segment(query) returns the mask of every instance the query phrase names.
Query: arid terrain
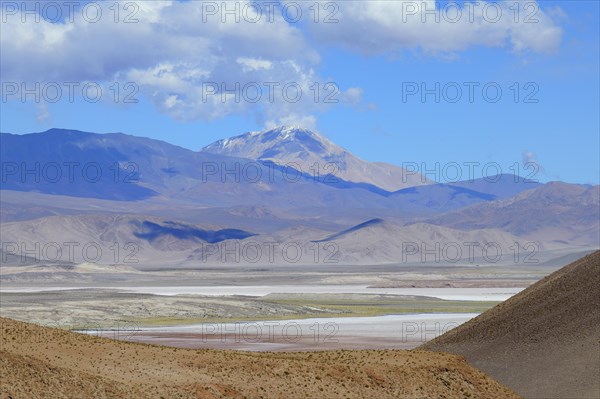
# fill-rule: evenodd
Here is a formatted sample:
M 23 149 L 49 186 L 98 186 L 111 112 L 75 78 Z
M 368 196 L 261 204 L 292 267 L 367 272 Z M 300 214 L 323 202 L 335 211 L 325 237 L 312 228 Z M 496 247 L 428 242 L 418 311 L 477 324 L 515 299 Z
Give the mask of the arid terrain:
M 471 320 L 426 343 L 416 350 L 344 350 L 309 352 L 252 352 L 200 349 L 186 349 L 116 340 L 1 318 L 1 399 L 35 398 L 308 398 L 517 398 L 519 394 L 526 398 L 597 398 L 600 391 L 600 329 L 600 251 L 596 251 L 551 274 L 523 291 Z M 272 295 L 269 304 L 291 310 L 305 305 L 303 295 L 284 297 Z M 365 304 L 374 299 L 380 304 L 398 305 L 394 296 L 343 295 L 344 301 L 353 300 Z M 334 309 L 340 295 L 321 295 L 319 304 Z M 47 301 L 53 295 L 60 299 L 63 293 L 31 293 L 30 301 Z M 14 304 L 24 299 L 21 294 L 3 294 Z M 142 297 L 121 293 L 114 297 L 124 301 Z M 173 297 L 170 301 L 210 300 L 183 296 Z M 79 298 L 99 296 L 102 292 L 79 292 Z M 213 303 L 223 307 L 229 299 L 215 298 Z M 247 305 L 251 309 L 260 302 L 253 298 Z M 423 296 L 402 300 L 427 301 Z
M 519 397 L 511 391 L 471 366 L 460 356 L 420 351 L 340 351 L 305 353 L 252 353 L 229 351 L 191 350 L 116 341 L 48 328 L 2 318 L 2 326 L 0 367 L 2 399 L 103 398 L 188 398 L 199 399 L 222 398 L 467 398 L 509 399 Z
M 32 292 L 0 292 L 0 316 L 44 326 L 118 339 L 196 349 L 237 349 L 255 351 L 288 351 L 354 349 L 413 349 L 423 341 L 415 326 L 426 323 L 441 333 L 471 318 L 497 304 L 499 300 L 450 300 L 418 295 L 396 295 L 361 293 L 320 293 L 300 294 L 286 293 L 255 296 L 239 294 L 245 290 L 279 289 L 274 287 L 234 287 L 239 295 L 196 295 L 192 294 L 160 295 L 104 289 L 87 289 Z M 519 290 L 502 288 L 487 290 L 506 292 L 503 297 Z M 322 286 L 315 289 L 352 289 L 347 286 Z M 204 287 L 208 291 L 225 291 L 226 287 Z M 162 287 L 176 292 L 186 287 Z M 442 297 L 444 291 L 455 289 L 434 289 Z M 298 290 L 304 290 L 303 286 L 293 286 Z M 203 287 L 190 287 L 200 291 Z
M 158 140 L 120 134 L 99 134 L 57 129 L 26 135 L 2 134 L 2 158 L 11 165 L 90 163 L 109 168 L 98 181 L 25 179 L 15 169 L 1 189 L 0 316 L 2 323 L 2 398 L 389 398 L 517 398 L 510 389 L 526 397 L 596 397 L 598 368 L 598 253 L 535 284 L 565 265 L 598 249 L 599 186 L 558 182 L 543 183 L 510 174 L 450 182 L 428 180 L 396 166 L 362 161 L 316 132 L 290 125 L 225 139 L 196 152 Z M 247 337 L 240 343 L 230 329 L 279 322 L 273 339 Z M 259 179 L 208 172 L 206 165 L 219 166 L 220 172 L 252 168 L 261 175 Z M 333 163 L 341 167 L 336 174 L 319 176 L 307 174 L 313 164 Z M 290 181 L 282 171 L 286 162 L 294 161 L 299 180 Z M 302 338 L 289 343 L 288 326 L 300 327 Z M 117 178 L 133 165 L 136 170 L 126 184 Z M 425 351 L 412 349 L 441 334 Z M 504 304 L 496 305 L 527 287 L 531 287 Z M 463 328 L 457 326 L 485 312 Z
M 491 375 L 527 398 L 600 398 L 600 251 L 597 251 L 553 273 L 525 290 L 468 322 L 423 345 L 420 349 L 448 352 L 465 356 L 469 363 Z
M 437 1 L 433 0 L 263 1 L 120 0 L 92 1 L 0 0 L 0 379 L 1 399 L 600 399 L 600 17 L 600 1 L 530 0 Z
M 479 313 L 495 305 L 496 301 L 474 301 L 444 300 L 432 297 L 364 294 L 314 294 L 310 295 L 290 294 L 271 294 L 261 297 L 240 296 L 160 295 L 137 294 L 110 290 L 86 290 L 53 291 L 34 293 L 0 293 L 1 307 L 0 316 L 42 325 L 67 328 L 71 326 L 96 326 L 106 328 L 112 327 L 117 320 L 125 320 L 141 327 L 164 326 L 208 322 L 226 322 L 249 320 L 277 319 L 281 320 L 314 317 L 374 316 L 381 315 L 438 313 Z
M 316 286 L 313 294 L 270 294 L 262 296 L 170 294 L 186 287 L 153 287 L 160 295 L 135 292 L 100 289 L 41 291 L 37 288 L 22 292 L 2 292 L 1 398 L 244 398 L 505 398 L 517 397 L 536 398 L 597 398 L 600 391 L 597 376 L 600 372 L 600 252 L 596 251 L 556 271 L 495 307 L 493 301 L 445 299 L 430 297 L 359 293 L 316 293 L 336 286 Z M 294 348 L 305 352 L 279 352 L 277 341 L 249 346 L 225 346 L 219 333 L 207 333 L 208 344 L 202 344 L 197 331 L 186 329 L 186 325 L 200 322 L 229 323 L 238 320 L 283 320 L 321 317 L 345 317 L 436 313 L 467 314 L 486 312 L 413 350 L 376 348 L 409 348 L 417 346 L 393 346 L 384 340 L 369 347 L 364 337 L 341 337 L 342 346 L 313 346 L 299 342 Z M 517 282 L 557 266 L 552 263 L 520 271 Z M 159 334 L 151 328 L 132 332 L 130 327 L 183 325 L 181 329 Z M 462 292 L 473 288 L 451 288 L 447 281 L 442 287 L 430 288 L 444 298 L 443 291 Z M 83 322 L 83 328 L 107 328 L 108 334 L 72 332 L 67 330 L 79 330 Z M 127 322 L 116 336 L 107 320 Z M 278 352 L 252 352 L 197 348 L 245 348 Z M 257 286 L 238 286 L 238 293 L 266 289 Z M 222 291 L 223 287 L 188 287 L 203 292 Z M 479 291 L 490 292 L 516 289 L 496 287 Z M 18 321 L 14 318 L 59 327 L 54 328 Z M 506 279 L 516 276 L 507 269 L 502 276 Z M 327 350 L 340 347 L 346 349 L 374 348 L 370 350 Z M 455 279 L 456 285 L 464 286 L 465 279 Z M 507 280 L 497 285 L 513 285 Z M 403 285 L 390 280 L 390 286 Z M 372 325 L 378 331 L 385 327 Z

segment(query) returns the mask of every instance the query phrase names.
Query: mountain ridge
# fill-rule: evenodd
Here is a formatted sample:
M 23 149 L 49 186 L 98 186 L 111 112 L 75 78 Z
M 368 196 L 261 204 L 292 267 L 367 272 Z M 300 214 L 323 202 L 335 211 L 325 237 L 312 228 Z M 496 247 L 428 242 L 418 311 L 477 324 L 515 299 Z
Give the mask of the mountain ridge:
M 319 133 L 304 128 L 289 126 L 281 126 L 276 128 L 260 131 L 249 132 L 229 138 L 219 140 L 202 148 L 202 152 L 241 157 L 250 159 L 274 162 L 281 165 L 287 165 L 308 173 L 319 176 L 332 175 L 349 182 L 372 184 L 387 191 L 396 191 L 403 188 L 432 183 L 423 176 L 413 173 L 409 173 L 401 167 L 381 162 L 367 162 L 357 157 Z
M 502 229 L 511 235 L 556 245 L 598 246 L 598 225 L 599 187 L 561 183 L 543 184 L 511 175 L 503 175 L 450 183 L 430 183 L 390 192 L 368 182 L 352 182 L 333 175 L 312 176 L 310 169 L 304 173 L 269 160 L 256 160 L 202 151 L 197 152 L 161 141 L 118 133 L 99 134 L 65 129 L 51 129 L 44 132 L 21 135 L 1 133 L 2 174 L 0 219 L 4 222 L 29 220 L 50 215 L 87 215 L 97 213 L 143 214 L 200 224 L 208 219 L 225 224 L 221 227 L 269 233 L 301 223 L 324 228 L 330 232 L 310 240 L 320 240 L 374 218 L 380 218 L 404 225 L 424 223 L 460 230 Z M 301 152 L 311 148 L 322 154 L 329 154 L 328 145 L 336 151 L 345 151 L 317 133 L 297 128 L 280 128 L 241 136 L 266 141 L 266 147 L 258 147 L 257 151 L 272 147 L 273 140 L 300 145 Z M 82 165 L 100 166 L 101 178 L 92 182 L 93 174 L 82 177 Z M 265 217 L 252 220 L 232 208 L 259 209 Z M 62 180 L 53 181 L 44 169 L 49 165 L 62 167 Z M 74 181 L 67 180 L 67 163 L 79 164 Z M 23 164 L 26 169 L 37 168 L 36 177 L 18 168 Z M 356 170 L 372 165 L 361 160 Z M 233 146 L 230 138 L 219 146 Z

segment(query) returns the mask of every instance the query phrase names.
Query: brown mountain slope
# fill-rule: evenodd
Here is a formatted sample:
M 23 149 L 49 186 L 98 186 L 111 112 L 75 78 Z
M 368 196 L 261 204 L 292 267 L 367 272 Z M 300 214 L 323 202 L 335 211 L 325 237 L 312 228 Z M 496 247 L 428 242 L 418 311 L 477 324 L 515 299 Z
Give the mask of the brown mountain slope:
M 519 398 L 514 393 L 472 367 L 460 356 L 420 351 L 345 351 L 302 353 L 257 353 L 204 350 L 187 350 L 104 339 L 0 318 L 2 332 L 0 352 L 0 398 L 26 399 L 45 398 L 153 398 L 341 398 Z
M 420 349 L 446 352 L 464 355 L 471 364 L 492 376 L 527 398 L 600 398 L 600 251 L 596 251 L 555 272 L 518 294 L 466 323 L 423 345 Z

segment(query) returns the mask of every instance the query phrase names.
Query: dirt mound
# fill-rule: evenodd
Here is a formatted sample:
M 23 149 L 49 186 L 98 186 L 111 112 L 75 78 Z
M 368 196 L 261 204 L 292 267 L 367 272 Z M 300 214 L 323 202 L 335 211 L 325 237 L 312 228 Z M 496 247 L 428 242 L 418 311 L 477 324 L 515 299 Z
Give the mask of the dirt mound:
M 421 351 L 347 351 L 284 353 L 261 353 L 203 350 L 191 350 L 111 340 L 0 318 L 1 325 L 0 378 L 0 398 L 70 398 L 207 398 L 461 398 L 519 398 L 514 393 L 467 364 L 461 356 Z
M 464 355 L 471 364 L 487 373 L 525 397 L 532 398 L 600 398 L 600 251 L 596 251 L 551 274 L 520 293 L 466 323 L 423 345 L 419 348 Z

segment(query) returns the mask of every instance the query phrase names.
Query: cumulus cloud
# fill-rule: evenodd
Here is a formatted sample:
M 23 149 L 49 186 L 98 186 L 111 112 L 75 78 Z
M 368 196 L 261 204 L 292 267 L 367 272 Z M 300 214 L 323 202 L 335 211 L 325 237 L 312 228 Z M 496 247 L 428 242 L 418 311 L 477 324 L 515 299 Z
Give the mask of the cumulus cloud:
M 503 16 L 496 24 L 486 21 L 478 10 L 489 3 L 481 2 L 474 9 L 475 19 L 469 23 L 467 15 L 455 23 L 437 22 L 427 11 L 435 8 L 435 1 L 429 0 L 424 2 L 390 1 L 349 1 L 332 3 L 335 9 L 323 9 L 317 21 L 309 8 L 309 2 L 301 2 L 304 18 L 297 23 L 291 22 L 279 9 L 268 18 L 252 6 L 256 2 L 144 1 L 118 3 L 119 15 L 115 14 L 115 2 L 94 2 L 94 8 L 101 7 L 102 18 L 92 22 L 94 11 L 83 12 L 84 6 L 74 9 L 68 18 L 57 21 L 42 18 L 37 20 L 29 14 L 23 23 L 21 13 L 2 7 L 0 44 L 2 48 L 2 80 L 17 82 L 99 82 L 107 88 L 116 81 L 123 87 L 128 82 L 134 82 L 142 95 L 150 99 L 159 111 L 179 120 L 215 119 L 234 114 L 249 114 L 266 124 L 296 121 L 316 125 L 316 115 L 338 104 L 345 104 L 362 109 L 372 109 L 376 106 L 362 104 L 363 90 L 359 87 L 338 87 L 332 78 L 323 78 L 318 72 L 320 56 L 307 38 L 310 33 L 320 41 L 366 53 L 386 53 L 405 48 L 419 47 L 427 52 L 453 52 L 475 45 L 498 46 L 510 45 L 516 51 L 549 51 L 558 45 L 561 33 L 550 16 L 538 9 L 534 15 L 538 22 L 533 24 L 514 22 L 508 8 L 514 1 L 502 3 Z M 207 11 L 207 5 L 243 10 L 241 19 Z M 26 7 L 27 2 L 11 3 Z M 524 5 L 520 18 L 527 15 Z M 428 14 L 425 24 L 419 18 Z
M 310 23 L 310 30 L 320 41 L 341 46 L 367 54 L 381 54 L 409 49 L 419 49 L 427 53 L 443 54 L 456 52 L 475 46 L 500 47 L 510 47 L 515 51 L 553 52 L 559 47 L 562 30 L 552 18 L 556 13 L 555 8 L 546 13 L 535 1 L 517 1 L 511 0 L 495 2 L 484 1 L 470 2 L 436 2 L 435 0 L 357 1 L 337 2 L 337 8 L 331 11 L 335 16 L 336 23 Z
M 74 9 L 70 19 L 58 22 L 35 18 L 28 14 L 24 24 L 20 14 L 2 8 L 2 80 L 14 82 L 95 82 L 103 84 L 107 93 L 112 83 L 119 82 L 122 88 L 127 82 L 133 82 L 139 89 L 139 94 L 148 97 L 160 111 L 180 120 L 214 119 L 237 113 L 258 113 L 264 122 L 290 118 L 296 114 L 309 121 L 311 114 L 332 106 L 314 95 L 314 91 L 327 83 L 314 70 L 320 61 L 319 54 L 308 45 L 299 27 L 289 23 L 279 14 L 271 22 L 263 17 L 255 19 L 251 7 L 246 12 L 245 19 L 237 21 L 230 16 L 223 22 L 220 15 L 207 15 L 204 2 L 146 1 L 119 3 L 121 13 L 115 23 L 114 2 L 96 3 L 94 7 L 101 7 L 103 17 L 93 23 L 82 9 Z M 133 12 L 130 24 L 123 20 Z M 221 6 L 226 3 L 213 3 Z

